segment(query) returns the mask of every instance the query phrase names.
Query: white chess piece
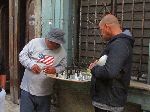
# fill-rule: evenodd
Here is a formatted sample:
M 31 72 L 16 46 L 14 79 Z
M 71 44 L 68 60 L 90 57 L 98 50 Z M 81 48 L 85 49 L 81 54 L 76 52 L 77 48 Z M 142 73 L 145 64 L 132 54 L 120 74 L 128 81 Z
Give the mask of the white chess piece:
M 77 74 L 78 73 L 73 74 L 75 75 L 75 80 L 79 80 Z
M 64 79 L 64 77 L 61 73 L 57 75 L 59 76 L 58 77 L 62 79 Z
M 103 55 L 98 61 L 97 64 L 101 66 L 105 65 L 106 61 L 108 56 L 107 55 Z

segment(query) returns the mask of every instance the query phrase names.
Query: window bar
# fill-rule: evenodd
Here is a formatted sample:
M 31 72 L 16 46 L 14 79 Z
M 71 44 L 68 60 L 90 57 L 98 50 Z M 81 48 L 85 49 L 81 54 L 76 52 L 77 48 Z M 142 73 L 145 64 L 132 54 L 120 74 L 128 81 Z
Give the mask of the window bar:
M 149 43 L 149 53 L 148 57 L 149 55 L 148 62 L 148 74 L 147 78 L 148 78 L 147 82 L 150 86 L 150 40 Z
M 133 28 L 134 16 L 134 12 L 135 4 L 135 0 L 133 0 L 132 6 L 132 10 L 131 21 L 131 30 L 130 28 L 131 32 L 133 32 Z
M 61 1 L 63 0 L 60 0 L 60 5 L 59 18 L 59 28 L 61 28 L 61 24 L 62 18 L 61 19 L 62 15 L 61 16 L 62 9 L 61 11 L 62 8 L 62 4 L 61 6 L 62 2 Z
M 75 41 L 75 37 L 76 37 L 74 32 L 77 32 L 75 31 L 75 23 L 76 23 L 75 16 L 74 14 L 75 14 L 74 11 L 75 11 L 75 7 L 73 6 L 73 11 L 72 12 L 73 12 L 73 14 L 71 20 L 72 20 L 72 27 L 71 27 L 71 31 L 72 31 L 72 64 L 74 68 L 77 65 L 75 64 L 75 54 L 74 53 L 75 53 L 75 42 L 77 42 Z M 74 1 L 74 4 L 75 4 L 75 1 Z M 74 32 L 73 32 L 74 31 Z
M 55 6 L 56 8 L 56 0 L 54 0 L 54 5 L 51 6 L 53 6 L 52 10 L 53 8 L 53 12 L 54 16 L 53 14 L 54 26 L 52 27 L 55 27 L 56 17 L 55 10 L 56 12 L 55 8 L 56 10 Z
M 95 21 L 94 30 L 94 43 L 93 41 L 94 45 L 94 49 L 93 47 L 94 52 L 93 59 L 95 59 L 96 55 L 96 43 L 97 33 L 96 35 L 97 27 L 97 23 L 98 19 L 97 14 L 97 7 L 98 1 L 96 0 L 95 14 L 95 18 L 94 23 Z
M 65 24 L 63 11 L 64 7 L 63 8 L 64 2 L 63 0 L 60 0 L 61 2 L 60 1 L 61 5 L 61 9 L 60 7 L 61 11 L 61 24 L 60 28 L 63 28 L 64 24 Z
M 89 32 L 89 25 L 90 17 L 89 19 L 90 6 L 90 0 L 88 0 L 88 4 L 87 17 L 87 26 L 86 39 L 86 46 L 85 51 L 87 55 L 88 50 L 88 46 Z M 86 61 L 88 61 L 88 57 L 86 55 L 84 62 L 84 63 L 86 66 L 88 62 Z
M 106 15 L 107 11 L 109 12 L 107 13 L 110 13 L 109 9 L 107 7 L 107 3 L 104 3 L 103 1 L 104 8 L 102 17 Z M 105 44 L 104 40 L 102 38 L 102 48 L 104 48 Z M 100 36 L 102 36 L 101 33 Z
M 145 16 L 145 0 L 143 0 L 143 9 L 142 22 L 142 33 L 141 31 L 142 35 L 141 40 L 140 55 L 140 60 L 139 73 L 137 79 L 138 81 L 139 79 L 142 75 L 142 65 L 143 51 L 143 45 L 144 31 L 144 26 L 145 18 L 144 20 Z
M 111 11 L 113 15 L 116 15 L 117 9 L 117 0 L 111 0 L 112 6 L 112 10 Z
M 110 14 L 111 14 L 111 13 L 107 6 L 108 5 L 105 1 L 105 4 L 103 1 L 104 9 L 105 9 L 103 15 Z
M 121 28 L 123 28 L 123 24 L 124 16 L 124 4 L 125 4 L 124 0 L 122 0 L 122 10 L 121 23 Z
M 81 0 L 80 5 L 80 25 L 79 23 L 80 27 L 79 31 L 80 29 L 79 34 L 79 65 L 78 65 L 80 69 L 81 65 L 81 44 L 82 40 L 81 42 L 82 29 L 82 23 L 81 25 L 82 21 L 82 0 Z

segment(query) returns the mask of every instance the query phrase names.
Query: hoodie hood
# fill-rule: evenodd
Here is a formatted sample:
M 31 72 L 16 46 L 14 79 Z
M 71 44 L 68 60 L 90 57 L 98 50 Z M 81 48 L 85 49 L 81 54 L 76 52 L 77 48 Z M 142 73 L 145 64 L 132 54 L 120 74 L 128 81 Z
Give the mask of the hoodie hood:
M 123 30 L 125 31 L 121 33 L 127 36 L 124 36 L 129 39 L 132 46 L 133 48 L 134 44 L 134 40 L 135 41 L 130 31 L 128 30 Z
M 131 37 L 132 37 L 132 35 L 130 31 L 128 30 L 126 30 L 123 32 L 122 33 Z
M 126 30 L 121 33 L 113 37 L 112 38 L 108 43 L 110 43 L 118 38 L 125 38 L 129 40 L 132 47 L 133 47 L 134 43 L 134 38 L 132 36 L 131 32 L 128 30 Z

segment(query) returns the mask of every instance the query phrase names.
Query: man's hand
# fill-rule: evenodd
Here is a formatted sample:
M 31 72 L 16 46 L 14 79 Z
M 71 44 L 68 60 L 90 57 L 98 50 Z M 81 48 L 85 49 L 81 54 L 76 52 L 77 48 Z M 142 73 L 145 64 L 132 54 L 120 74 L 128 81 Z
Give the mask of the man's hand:
M 96 60 L 96 61 L 90 64 L 88 68 L 91 70 L 93 67 L 97 65 L 98 60 Z
M 31 69 L 33 73 L 38 74 L 41 72 L 41 68 L 36 64 L 34 64 Z
M 44 69 L 44 72 L 48 74 L 55 74 L 56 72 L 56 71 L 55 67 L 50 66 L 46 66 Z

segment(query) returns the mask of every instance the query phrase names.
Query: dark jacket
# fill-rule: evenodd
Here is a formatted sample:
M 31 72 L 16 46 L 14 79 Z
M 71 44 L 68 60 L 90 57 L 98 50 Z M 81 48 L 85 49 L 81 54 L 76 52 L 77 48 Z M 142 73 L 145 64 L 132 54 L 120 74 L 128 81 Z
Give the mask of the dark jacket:
M 133 47 L 134 41 L 131 36 L 130 36 L 126 34 L 122 33 L 115 36 L 109 41 L 101 55 L 102 56 L 106 54 L 108 57 L 106 62 L 104 66 L 100 66 L 98 65 L 94 67 L 91 71 L 92 75 L 91 84 L 91 90 L 92 100 L 97 102 L 111 106 L 115 106 L 117 107 L 124 106 L 125 102 L 126 104 L 128 87 L 129 86 L 131 74 L 132 53 L 132 49 Z

